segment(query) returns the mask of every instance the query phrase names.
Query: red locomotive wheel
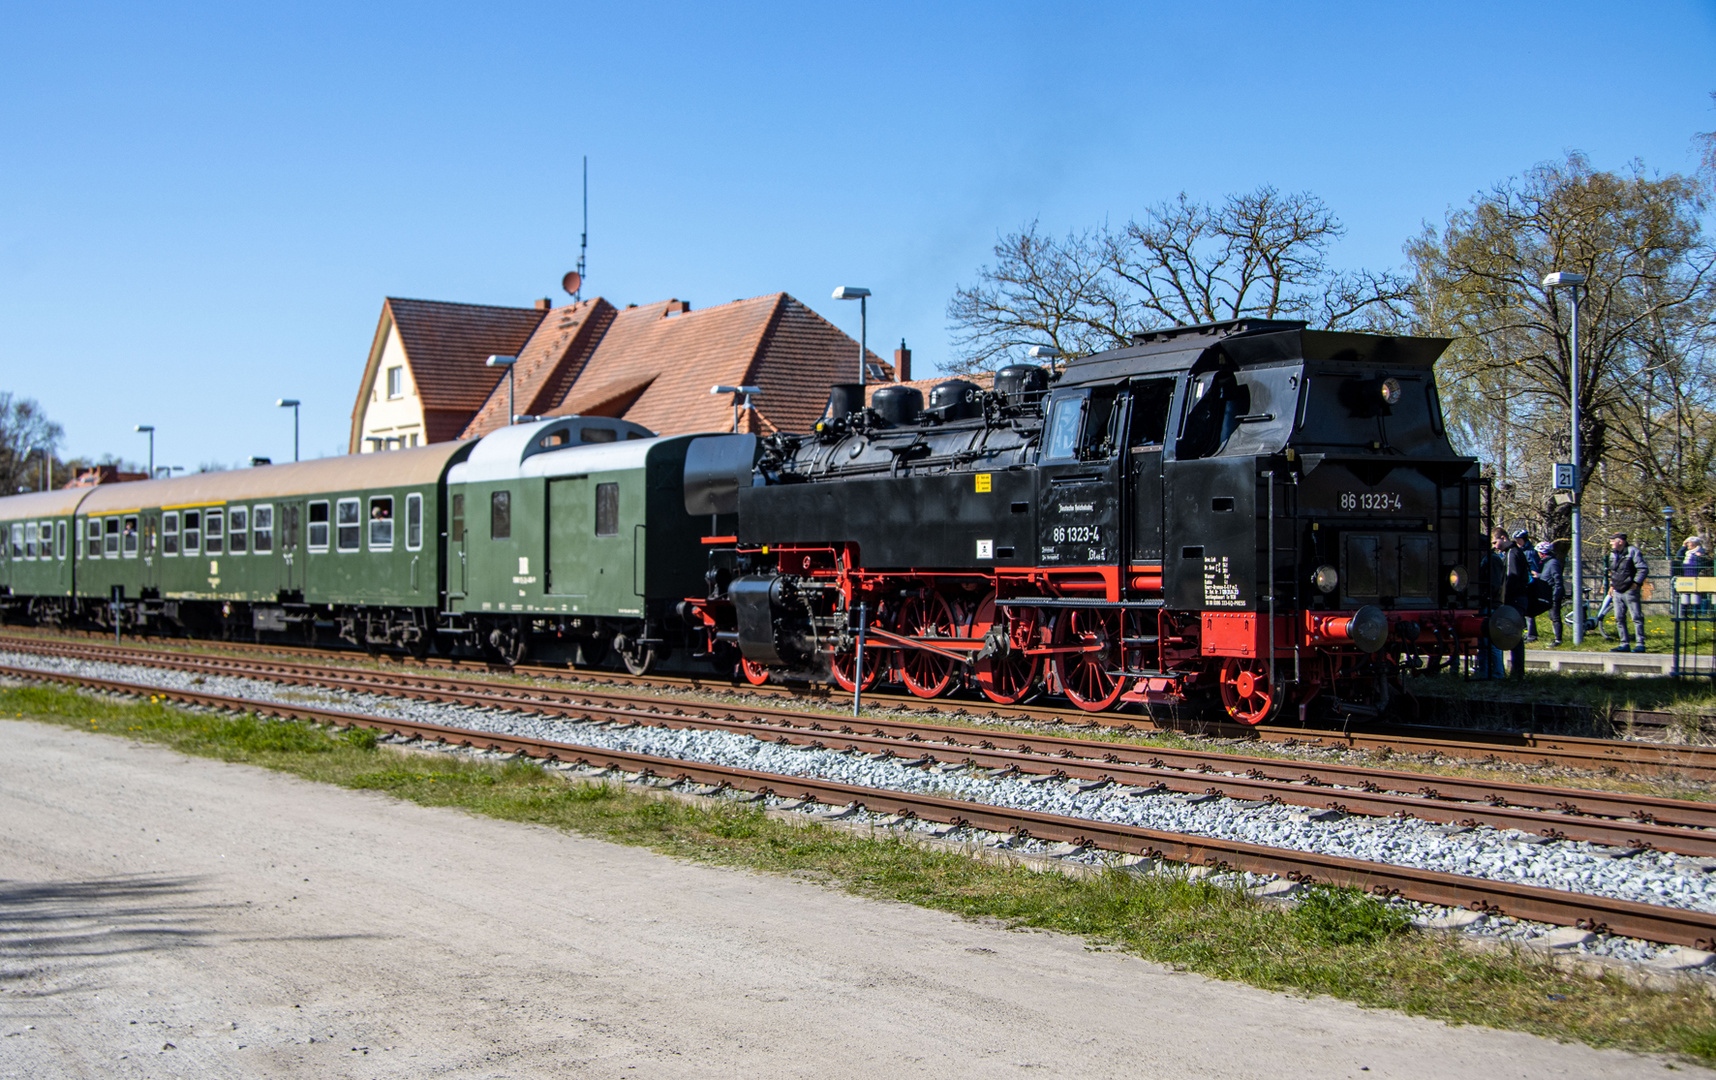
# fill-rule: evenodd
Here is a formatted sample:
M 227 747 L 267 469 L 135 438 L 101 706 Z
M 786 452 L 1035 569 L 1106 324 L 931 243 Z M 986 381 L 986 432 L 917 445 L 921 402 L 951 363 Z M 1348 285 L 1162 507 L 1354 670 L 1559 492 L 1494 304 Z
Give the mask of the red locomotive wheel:
M 740 669 L 746 681 L 753 685 L 759 686 L 764 685 L 769 681 L 770 673 L 765 665 L 746 658 L 740 658 Z
M 896 633 L 911 637 L 950 638 L 956 636 L 954 618 L 948 603 L 938 594 L 930 592 L 923 597 L 911 597 L 902 603 L 896 624 Z M 951 685 L 955 662 L 950 658 L 918 649 L 904 649 L 899 662 L 901 677 L 908 690 L 917 697 L 932 698 L 945 693 Z
M 1058 647 L 1085 646 L 1087 651 L 1056 654 L 1055 670 L 1063 692 L 1078 707 L 1087 711 L 1102 711 L 1114 706 L 1124 689 L 1124 679 L 1118 674 L 1121 642 L 1121 618 L 1118 612 L 1076 608 L 1062 611 L 1056 621 L 1055 642 Z
M 857 689 L 855 677 L 856 659 L 856 647 L 830 655 L 830 674 L 835 683 L 849 694 Z M 875 648 L 872 640 L 867 642 L 864 655 L 863 689 L 867 691 L 875 685 L 882 670 L 888 663 L 886 651 Z
M 1025 655 L 1023 650 L 1036 642 L 1038 623 L 1038 611 L 1032 608 L 1016 609 L 1010 612 L 996 607 L 996 594 L 991 593 L 978 608 L 972 620 L 970 637 L 981 640 L 997 628 L 1006 637 L 1006 651 L 976 661 L 974 667 L 975 679 L 980 689 L 990 700 L 1003 705 L 1017 704 L 1035 691 L 1039 673 L 1039 657 Z
M 1259 724 L 1271 718 L 1280 710 L 1284 690 L 1278 681 L 1271 686 L 1267 665 L 1230 658 L 1223 665 L 1221 675 L 1221 694 L 1226 711 L 1235 721 L 1249 725 Z

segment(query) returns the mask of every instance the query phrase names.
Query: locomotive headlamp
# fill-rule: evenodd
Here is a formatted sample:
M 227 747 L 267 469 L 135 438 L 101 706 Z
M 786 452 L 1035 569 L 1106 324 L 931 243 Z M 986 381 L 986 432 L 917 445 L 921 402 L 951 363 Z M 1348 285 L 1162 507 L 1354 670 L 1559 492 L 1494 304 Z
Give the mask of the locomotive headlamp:
M 1329 565 L 1322 565 L 1314 573 L 1312 579 L 1313 583 L 1320 592 L 1326 594 L 1332 593 L 1338 585 L 1339 577 L 1337 568 Z
M 1453 591 L 1460 593 L 1466 592 L 1469 586 L 1469 575 L 1467 569 L 1462 565 L 1457 565 L 1449 571 L 1448 579 L 1449 585 Z
M 1402 394 L 1401 385 L 1397 379 L 1391 377 L 1383 379 L 1380 385 L 1380 392 L 1383 402 L 1391 406 L 1400 401 Z

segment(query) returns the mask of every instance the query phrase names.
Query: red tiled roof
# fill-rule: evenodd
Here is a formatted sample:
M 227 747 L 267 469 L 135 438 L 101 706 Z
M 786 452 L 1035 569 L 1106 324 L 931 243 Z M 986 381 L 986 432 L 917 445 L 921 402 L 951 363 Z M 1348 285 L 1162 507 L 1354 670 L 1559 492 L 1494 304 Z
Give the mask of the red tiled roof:
M 856 343 L 797 300 L 782 292 L 693 312 L 676 300 L 621 310 L 578 378 L 552 415 L 593 414 L 621 416 L 663 434 L 726 430 L 731 424 L 731 398 L 709 393 L 712 385 L 758 385 L 764 392 L 748 422 L 752 429 L 808 430 L 820 415 L 842 360 L 855 367 Z
M 577 379 L 618 313 L 613 306 L 601 297 L 564 306 L 548 312 L 516 355 L 512 400 L 517 413 L 531 415 L 545 413 L 564 397 L 566 389 Z M 485 402 L 461 432 L 460 438 L 478 437 L 507 424 L 508 389 L 504 376 L 492 388 Z
M 362 417 L 390 327 L 397 327 L 425 415 L 426 439 L 432 443 L 456 438 L 474 412 L 479 410 L 504 372 L 483 366 L 488 354 L 517 354 L 546 315 L 544 310 L 408 299 L 386 298 L 352 419 L 351 452 L 359 451 Z

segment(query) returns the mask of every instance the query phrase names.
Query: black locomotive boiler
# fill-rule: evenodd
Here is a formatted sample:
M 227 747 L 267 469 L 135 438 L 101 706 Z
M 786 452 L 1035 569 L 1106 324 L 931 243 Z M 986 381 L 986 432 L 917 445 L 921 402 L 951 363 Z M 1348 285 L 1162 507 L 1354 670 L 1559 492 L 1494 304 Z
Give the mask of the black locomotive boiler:
M 1475 460 L 1455 453 L 1446 434 L 1432 367 L 1447 341 L 1312 330 L 1297 321 L 1243 320 L 1140 334 L 1131 346 L 1074 360 L 1058 372 L 1021 364 L 1000 370 L 990 391 L 958 379 L 935 386 L 926 403 L 912 387 L 882 386 L 865 407 L 862 387 L 838 386 L 813 434 L 703 437 L 690 446 L 686 469 L 686 511 L 729 522 L 712 538 L 707 593 L 684 605 L 711 653 L 736 645 L 746 677 L 830 677 L 846 690 L 888 679 L 929 698 L 969 681 L 995 702 L 1012 703 L 1048 688 L 1088 710 L 1217 696 L 1233 719 L 1258 724 L 1294 707 L 1361 716 L 1380 713 L 1410 670 L 1474 654 L 1483 639 L 1511 646 L 1523 628 L 1518 612 L 1488 605 L 1473 574 L 1485 553 L 1486 489 Z

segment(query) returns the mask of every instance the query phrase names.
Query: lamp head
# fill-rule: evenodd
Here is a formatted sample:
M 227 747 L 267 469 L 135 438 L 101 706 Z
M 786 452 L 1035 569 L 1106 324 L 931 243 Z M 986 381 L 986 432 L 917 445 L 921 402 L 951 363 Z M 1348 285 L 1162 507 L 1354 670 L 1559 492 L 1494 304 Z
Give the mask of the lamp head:
M 492 367 L 510 367 L 516 362 L 516 356 L 489 355 L 485 362 L 485 366 Z
M 1048 345 L 1035 345 L 1030 347 L 1027 354 L 1034 359 L 1054 359 L 1059 357 L 1063 354 L 1056 347 Z
M 296 399 L 283 399 L 277 399 L 276 403 L 277 407 L 292 407 L 296 408 L 300 405 L 300 401 Z
M 135 425 L 135 431 L 139 433 L 152 433 L 155 429 L 153 425 Z
M 1542 280 L 1543 288 L 1550 289 L 1565 287 L 1573 287 L 1585 284 L 1586 280 L 1585 276 L 1575 272 L 1558 271 L 1547 274 Z
M 849 300 L 862 299 L 871 295 L 871 291 L 867 288 L 854 286 L 842 286 L 835 289 L 832 294 L 832 298 L 839 300 Z

